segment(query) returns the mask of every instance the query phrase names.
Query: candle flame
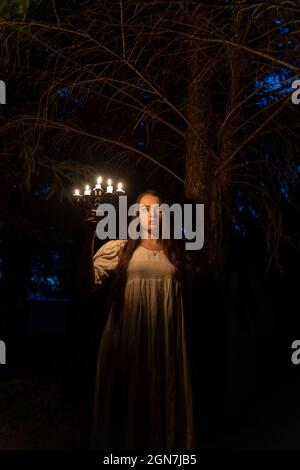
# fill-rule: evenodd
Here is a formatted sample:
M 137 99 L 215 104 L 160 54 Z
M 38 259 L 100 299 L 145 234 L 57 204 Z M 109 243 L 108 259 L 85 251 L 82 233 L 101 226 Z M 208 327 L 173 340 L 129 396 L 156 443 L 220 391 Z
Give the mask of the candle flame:
M 118 190 L 121 190 L 122 188 L 122 184 L 120 181 L 118 184 Z
M 102 178 L 100 175 L 97 179 L 97 184 L 101 184 L 102 180 Z
M 80 190 L 79 189 L 75 189 L 74 194 L 74 195 L 79 196 L 80 194 Z
M 90 188 L 89 184 L 88 186 L 87 184 L 85 187 L 85 190 L 89 190 Z
M 108 179 L 108 182 L 107 182 L 109 186 L 110 186 L 112 182 L 111 179 Z

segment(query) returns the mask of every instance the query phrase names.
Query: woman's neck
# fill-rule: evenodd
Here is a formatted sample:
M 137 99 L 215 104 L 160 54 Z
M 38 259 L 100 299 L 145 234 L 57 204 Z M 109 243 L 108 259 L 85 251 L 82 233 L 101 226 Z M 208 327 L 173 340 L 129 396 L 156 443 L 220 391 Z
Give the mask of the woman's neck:
M 163 248 L 162 244 L 160 239 L 143 239 L 142 237 L 140 244 L 145 247 L 154 250 L 159 250 Z

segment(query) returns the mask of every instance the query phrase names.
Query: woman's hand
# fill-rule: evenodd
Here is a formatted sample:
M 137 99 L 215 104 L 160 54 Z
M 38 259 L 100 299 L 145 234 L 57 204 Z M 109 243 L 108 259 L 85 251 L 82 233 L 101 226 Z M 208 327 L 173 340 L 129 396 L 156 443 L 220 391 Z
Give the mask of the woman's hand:
M 89 292 L 93 290 L 95 283 L 94 266 L 93 261 L 94 249 L 94 245 L 96 232 L 95 232 L 97 223 L 98 221 L 96 217 L 96 210 L 92 209 L 88 215 L 83 219 L 84 237 L 82 250 L 79 262 L 78 278 L 78 282 L 79 288 L 81 292 Z
M 96 216 L 96 209 L 91 209 L 90 213 L 83 219 L 84 229 L 86 235 L 94 236 L 98 220 Z

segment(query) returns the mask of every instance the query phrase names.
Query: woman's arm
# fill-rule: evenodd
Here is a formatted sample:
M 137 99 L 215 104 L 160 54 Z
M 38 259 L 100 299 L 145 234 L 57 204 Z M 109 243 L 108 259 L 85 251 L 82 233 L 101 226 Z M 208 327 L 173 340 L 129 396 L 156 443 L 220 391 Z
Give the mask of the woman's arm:
M 96 225 L 95 221 L 96 219 L 93 213 L 91 216 L 85 218 L 84 221 L 85 227 L 84 232 L 84 238 L 83 247 L 80 258 L 79 262 L 78 279 L 78 286 L 81 292 L 90 292 L 94 290 L 95 284 L 95 276 L 93 258 L 94 254 L 95 232 Z
M 100 287 L 107 281 L 111 274 L 116 268 L 118 264 L 120 251 L 125 244 L 127 240 L 110 240 L 107 242 L 94 254 L 95 233 L 97 222 L 95 215 L 92 215 L 84 220 L 85 224 L 85 231 L 84 244 L 80 258 L 79 267 L 79 288 L 81 292 L 91 292 Z

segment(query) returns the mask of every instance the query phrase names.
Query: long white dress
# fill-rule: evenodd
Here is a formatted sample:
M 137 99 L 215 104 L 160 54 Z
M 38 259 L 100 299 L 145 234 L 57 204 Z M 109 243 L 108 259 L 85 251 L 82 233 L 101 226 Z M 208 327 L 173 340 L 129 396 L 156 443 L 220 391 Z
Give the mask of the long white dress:
M 194 421 L 191 372 L 188 354 L 181 286 L 175 266 L 169 261 L 163 251 L 154 251 L 139 245 L 134 252 L 128 266 L 128 273 L 121 319 L 117 327 L 112 327 L 111 314 L 109 314 L 100 343 L 97 362 L 93 425 L 93 447 L 97 449 L 195 449 Z M 111 240 L 103 245 L 94 256 L 95 283 L 101 285 L 118 265 L 119 257 L 126 240 Z

